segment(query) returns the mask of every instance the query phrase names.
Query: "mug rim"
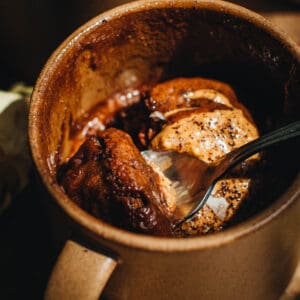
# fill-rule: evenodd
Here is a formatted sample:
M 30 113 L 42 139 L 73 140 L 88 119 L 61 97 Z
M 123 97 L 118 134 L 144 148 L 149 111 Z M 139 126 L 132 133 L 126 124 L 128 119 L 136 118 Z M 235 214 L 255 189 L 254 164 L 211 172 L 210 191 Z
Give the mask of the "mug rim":
M 55 201 L 72 220 L 93 234 L 106 240 L 131 248 L 136 248 L 150 251 L 173 252 L 191 251 L 219 247 L 246 236 L 261 229 L 275 219 L 298 199 L 300 199 L 300 191 L 298 187 L 300 180 L 300 173 L 294 180 L 286 191 L 267 208 L 246 220 L 223 231 L 209 235 L 187 238 L 159 237 L 131 232 L 111 225 L 91 215 L 82 209 L 69 198 L 52 178 L 47 163 L 43 159 L 39 151 L 39 145 L 42 141 L 41 134 L 38 130 L 40 104 L 44 103 L 42 95 L 49 79 L 58 66 L 65 53 L 94 28 L 101 25 L 104 19 L 109 21 L 124 15 L 152 9 L 169 7 L 178 8 L 184 8 L 193 7 L 215 11 L 221 11 L 227 14 L 237 16 L 260 28 L 282 44 L 300 64 L 300 48 L 287 34 L 283 32 L 275 25 L 260 15 L 242 6 L 219 0 L 182 0 L 178 1 L 168 0 L 141 0 L 128 3 L 117 7 L 100 14 L 84 24 L 71 34 L 52 54 L 43 68 L 35 85 L 31 100 L 29 114 L 29 141 L 34 162 L 43 182 Z

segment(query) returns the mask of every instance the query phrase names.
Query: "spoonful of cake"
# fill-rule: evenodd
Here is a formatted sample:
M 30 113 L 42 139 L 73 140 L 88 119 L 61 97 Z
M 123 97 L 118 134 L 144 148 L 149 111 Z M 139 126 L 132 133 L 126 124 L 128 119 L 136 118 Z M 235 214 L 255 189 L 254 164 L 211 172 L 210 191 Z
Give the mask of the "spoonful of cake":
M 165 176 L 171 182 L 171 186 L 174 190 L 176 195 L 176 201 L 178 208 L 182 205 L 188 208 L 189 212 L 185 215 L 180 215 L 180 213 L 174 216 L 179 220 L 175 223 L 175 227 L 180 225 L 194 216 L 205 204 L 208 200 L 215 185 L 227 172 L 240 163 L 255 154 L 273 145 L 300 135 L 300 121 L 298 121 L 268 133 L 226 154 L 220 159 L 212 164 L 208 164 L 201 160 L 188 154 L 180 153 L 173 151 L 167 151 L 159 152 L 151 150 L 142 151 L 144 157 L 152 167 Z

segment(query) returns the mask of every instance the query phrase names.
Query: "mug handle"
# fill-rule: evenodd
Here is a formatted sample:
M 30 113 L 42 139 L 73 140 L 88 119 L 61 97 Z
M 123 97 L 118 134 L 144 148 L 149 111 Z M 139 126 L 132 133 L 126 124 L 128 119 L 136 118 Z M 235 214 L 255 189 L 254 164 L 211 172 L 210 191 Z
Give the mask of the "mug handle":
M 73 240 L 68 240 L 65 244 L 63 249 L 60 254 L 52 271 L 45 293 L 44 300 L 51 300 L 70 299 L 74 300 L 98 300 L 102 291 L 115 268 L 117 264 L 116 260 L 110 257 L 100 253 Z

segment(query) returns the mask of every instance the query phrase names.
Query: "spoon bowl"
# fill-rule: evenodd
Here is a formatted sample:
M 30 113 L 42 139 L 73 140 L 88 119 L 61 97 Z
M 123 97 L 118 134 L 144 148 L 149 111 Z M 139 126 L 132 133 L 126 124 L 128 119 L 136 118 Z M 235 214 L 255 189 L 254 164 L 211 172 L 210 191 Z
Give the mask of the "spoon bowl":
M 142 151 L 143 156 L 150 164 L 155 166 L 166 177 L 170 180 L 171 186 L 174 190 L 176 194 L 176 202 L 178 206 L 185 205 L 189 211 L 187 215 L 174 215 L 179 220 L 175 223 L 175 227 L 179 226 L 186 221 L 192 218 L 205 204 L 208 200 L 215 185 L 226 173 L 238 164 L 256 153 L 270 146 L 286 140 L 300 135 L 300 121 L 297 121 L 273 131 L 230 152 L 215 163 L 208 164 L 188 154 L 172 151 L 158 152 L 151 150 Z

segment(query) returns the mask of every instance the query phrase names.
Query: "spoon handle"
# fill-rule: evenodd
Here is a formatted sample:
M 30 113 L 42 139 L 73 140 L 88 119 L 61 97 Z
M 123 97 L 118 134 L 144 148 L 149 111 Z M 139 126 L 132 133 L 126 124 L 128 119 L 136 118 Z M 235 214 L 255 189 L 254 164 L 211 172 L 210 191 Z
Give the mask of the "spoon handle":
M 300 135 L 300 121 L 296 121 L 286 126 L 280 128 L 264 135 L 261 137 L 249 143 L 248 143 L 232 152 L 229 159 L 229 163 L 226 170 L 230 169 L 247 158 L 256 153 L 270 146 L 291 138 L 296 137 Z

